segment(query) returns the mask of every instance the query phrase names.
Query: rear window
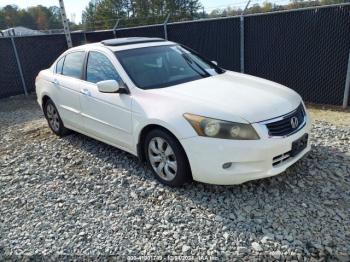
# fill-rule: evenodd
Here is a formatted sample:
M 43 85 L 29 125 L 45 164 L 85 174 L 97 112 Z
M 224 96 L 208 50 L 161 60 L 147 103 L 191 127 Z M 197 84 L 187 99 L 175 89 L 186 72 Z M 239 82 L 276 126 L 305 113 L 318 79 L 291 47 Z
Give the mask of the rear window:
M 76 78 L 81 78 L 82 73 L 83 65 L 85 54 L 85 52 L 75 52 L 73 53 L 67 54 L 64 61 L 62 73 L 64 75 Z

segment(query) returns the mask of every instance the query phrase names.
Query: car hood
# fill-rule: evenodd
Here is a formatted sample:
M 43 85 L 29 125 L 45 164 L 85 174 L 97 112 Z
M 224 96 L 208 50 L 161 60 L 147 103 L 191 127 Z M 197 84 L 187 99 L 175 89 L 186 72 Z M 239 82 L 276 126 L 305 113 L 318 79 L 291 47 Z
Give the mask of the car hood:
M 222 112 L 228 113 L 242 118 L 251 123 L 262 121 L 286 114 L 297 108 L 301 102 L 301 98 L 297 93 L 292 90 L 274 82 L 259 78 L 243 74 L 228 71 L 222 74 L 162 89 L 158 89 L 158 91 L 174 98 L 179 97 L 203 107 L 208 106 L 212 108 L 216 108 Z

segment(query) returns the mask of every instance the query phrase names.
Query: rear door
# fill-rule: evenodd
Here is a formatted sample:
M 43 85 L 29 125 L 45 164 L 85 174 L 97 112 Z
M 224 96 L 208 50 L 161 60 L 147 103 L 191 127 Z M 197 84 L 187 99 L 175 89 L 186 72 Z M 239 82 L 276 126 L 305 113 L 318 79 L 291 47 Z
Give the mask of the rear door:
M 57 90 L 57 101 L 54 101 L 58 107 L 59 112 L 65 126 L 79 129 L 83 128 L 82 119 L 80 112 L 81 110 L 79 99 L 80 99 L 80 93 L 82 82 L 85 82 L 82 80 L 83 74 L 83 67 L 85 56 L 85 51 L 75 51 L 65 55 L 61 60 L 59 60 L 56 66 L 56 73 L 53 81 L 54 85 Z
M 129 94 L 109 93 L 103 93 L 99 92 L 96 83 L 100 81 L 109 80 L 116 80 L 121 84 L 123 82 L 112 61 L 116 58 L 109 54 L 103 53 L 100 51 L 90 51 L 87 58 L 86 65 L 86 81 L 83 86 L 80 100 L 83 119 L 85 129 L 91 134 L 103 141 L 111 143 L 123 149 L 130 149 L 133 142 L 132 135 L 131 110 L 131 103 L 132 99 Z

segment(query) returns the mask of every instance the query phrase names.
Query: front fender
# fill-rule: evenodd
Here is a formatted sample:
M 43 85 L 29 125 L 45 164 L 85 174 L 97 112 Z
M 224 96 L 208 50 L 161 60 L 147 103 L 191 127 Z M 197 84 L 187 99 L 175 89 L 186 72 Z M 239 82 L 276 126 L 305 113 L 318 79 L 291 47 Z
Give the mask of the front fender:
M 140 118 L 134 115 L 133 120 L 134 148 L 135 152 L 139 152 L 137 147 L 139 143 L 141 136 L 142 131 L 150 125 L 154 125 L 159 126 L 166 129 L 178 139 L 179 142 L 182 139 L 197 136 L 197 134 L 189 123 L 184 119 L 180 119 L 176 121 L 165 121 L 160 119 L 154 118 Z

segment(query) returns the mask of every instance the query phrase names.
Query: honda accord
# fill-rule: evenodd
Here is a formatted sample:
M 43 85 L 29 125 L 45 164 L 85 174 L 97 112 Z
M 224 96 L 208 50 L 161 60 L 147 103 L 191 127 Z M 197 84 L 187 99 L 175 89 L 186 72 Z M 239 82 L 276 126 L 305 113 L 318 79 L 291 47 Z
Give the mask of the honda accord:
M 260 78 L 223 69 L 194 51 L 176 43 L 156 38 L 141 38 L 137 37 L 106 40 L 99 43 L 89 44 L 72 48 L 62 54 L 49 69 L 41 71 L 36 79 L 36 88 L 37 98 L 52 131 L 59 136 L 67 134 L 68 130 L 73 130 L 121 149 L 139 157 L 141 161 L 147 162 L 157 179 L 170 186 L 178 186 L 192 179 L 197 181 L 214 184 L 239 184 L 247 181 L 276 175 L 284 171 L 301 158 L 310 150 L 309 136 L 310 130 L 310 119 L 300 96 L 292 90 L 279 84 Z

